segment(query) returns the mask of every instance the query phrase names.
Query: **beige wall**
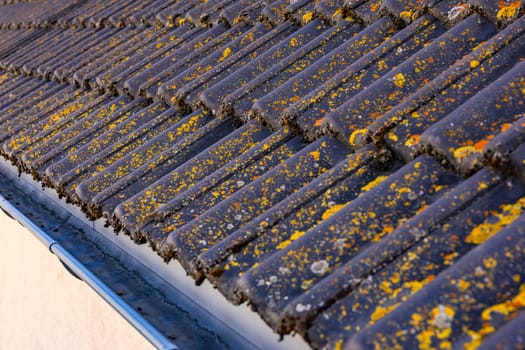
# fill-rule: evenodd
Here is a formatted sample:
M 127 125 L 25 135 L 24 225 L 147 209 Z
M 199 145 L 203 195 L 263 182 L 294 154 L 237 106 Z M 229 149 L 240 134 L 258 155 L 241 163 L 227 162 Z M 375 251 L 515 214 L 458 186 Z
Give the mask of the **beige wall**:
M 49 252 L 30 232 L 0 211 L 0 349 L 152 349 L 151 345 L 118 314 L 84 283 L 71 276 L 62 266 L 56 257 Z

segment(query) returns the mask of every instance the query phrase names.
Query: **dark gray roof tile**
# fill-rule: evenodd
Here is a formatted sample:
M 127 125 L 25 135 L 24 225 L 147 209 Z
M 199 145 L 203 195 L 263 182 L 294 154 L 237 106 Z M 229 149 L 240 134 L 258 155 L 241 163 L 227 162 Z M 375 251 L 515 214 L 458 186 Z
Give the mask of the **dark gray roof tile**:
M 523 1 L 517 0 L 498 1 L 486 0 L 469 0 L 469 5 L 473 7 L 484 15 L 491 19 L 493 21 L 501 26 L 504 26 L 510 23 L 519 17 L 521 11 L 522 14 L 524 7 Z
M 422 346 L 439 346 L 444 343 L 457 347 L 476 345 L 505 324 L 523 308 L 523 283 L 521 279 L 524 266 L 521 257 L 524 253 L 525 237 L 525 214 L 518 218 L 511 220 L 511 224 L 473 250 L 428 283 L 409 299 L 372 325 L 358 334 L 350 340 L 351 347 L 362 349 L 384 348 L 394 346 L 412 348 Z M 523 199 L 515 205 L 523 207 Z M 427 264 L 433 264 L 433 260 L 427 260 Z
M 356 6 L 348 7 L 347 8 L 348 13 L 352 16 L 358 18 L 366 24 L 369 25 L 373 23 L 378 20 L 381 16 L 380 9 L 381 11 L 381 5 L 383 1 L 379 0 L 367 0 Z
M 514 173 L 518 176 L 520 176 L 524 181 L 525 177 L 525 144 L 521 144 L 516 150 L 511 153 L 510 158 L 511 163 L 514 168 Z
M 363 187 L 363 194 L 327 216 L 323 221 L 286 247 L 243 274 L 238 284 L 237 295 L 253 304 L 261 315 L 273 328 L 278 329 L 281 310 L 289 302 L 317 284 L 325 277 L 364 249 L 391 232 L 400 224 L 434 201 L 449 188 L 457 184 L 459 177 L 444 169 L 432 157 L 424 156 L 416 159 L 390 176 L 378 177 Z
M 172 32 L 169 32 L 155 40 L 148 43 L 132 53 L 129 58 L 119 63 L 113 68 L 98 76 L 96 80 L 98 86 L 106 90 L 115 90 L 123 94 L 125 81 L 133 75 L 141 73 L 157 61 L 167 57 L 175 51 L 180 50 L 182 45 L 188 52 L 195 47 L 199 47 L 212 40 L 217 35 L 228 29 L 224 26 L 217 26 L 208 31 L 203 28 L 197 27 L 190 29 L 190 25 L 185 25 Z
M 137 232 L 131 232 L 132 236 L 138 234 L 148 239 L 156 249 L 160 250 L 167 236 L 173 231 L 194 219 L 225 199 L 229 197 L 301 150 L 305 145 L 300 136 L 294 136 L 289 129 L 281 129 L 253 147 L 223 167 L 200 181 L 192 187 L 182 192 L 170 201 L 159 208 L 144 224 Z
M 184 22 L 184 17 L 186 13 L 194 7 L 201 3 L 201 0 L 191 0 L 187 1 L 178 1 L 170 5 L 165 9 L 160 12 L 156 15 L 156 21 L 162 24 L 167 27 L 171 27 L 175 24 L 181 26 Z
M 225 97 L 234 91 L 248 84 L 276 64 L 290 55 L 296 52 L 329 28 L 319 20 L 313 20 L 297 31 L 292 33 L 281 41 L 257 57 L 245 66 L 237 70 L 219 83 L 201 93 L 200 100 L 204 106 L 213 111 L 218 111 Z
M 165 58 L 153 65 L 141 74 L 135 75 L 125 83 L 124 87 L 128 93 L 134 96 L 138 96 L 155 97 L 160 86 L 165 83 L 184 72 L 186 81 L 191 81 L 191 77 L 195 78 L 210 70 L 216 65 L 225 60 L 225 53 L 231 52 L 231 42 L 240 37 L 252 29 L 250 26 L 244 23 L 239 23 L 226 30 L 204 45 L 188 50 L 188 47 L 184 47 L 174 52 Z M 220 24 L 215 27 L 225 26 L 227 28 L 225 24 Z
M 509 158 L 510 154 L 525 142 L 525 117 L 522 117 L 513 123 L 501 133 L 497 135 L 484 147 L 483 156 L 487 163 L 494 167 L 497 167 L 501 169 L 509 165 L 510 160 Z
M 335 24 L 339 21 L 344 19 L 345 15 L 344 5 L 344 1 L 340 0 L 321 0 L 316 2 L 314 9 L 315 13 L 327 22 Z
M 362 92 L 354 96 L 324 118 L 324 122 L 339 138 L 353 147 L 359 145 L 361 137 L 366 134 L 366 128 L 373 120 L 377 119 L 401 102 L 410 94 L 415 92 L 454 63 L 463 56 L 469 53 L 474 47 L 495 34 L 495 27 L 488 21 L 477 15 L 473 15 L 443 34 L 421 50 L 377 80 Z
M 144 188 L 131 198 L 121 202 L 115 209 L 114 214 L 115 219 L 120 221 L 120 224 L 130 231 L 136 230 L 149 214 L 156 211 L 161 205 L 170 201 L 183 191 L 195 185 L 201 179 L 207 176 L 236 158 L 249 149 L 269 136 L 270 131 L 255 120 L 244 125 L 220 140 L 161 178 L 151 185 Z
M 375 142 L 384 142 L 402 158 L 408 161 L 418 152 L 419 135 L 433 124 L 445 117 L 475 94 L 488 85 L 509 69 L 522 57 L 525 37 L 522 33 L 524 29 L 521 19 L 482 44 L 473 51 L 401 103 L 368 126 L 368 133 Z
M 334 77 L 297 101 L 289 106 L 284 112 L 285 118 L 296 123 L 306 136 L 312 138 L 320 131 L 325 116 L 332 111 L 365 89 L 374 82 L 428 44 L 434 39 L 446 31 L 445 27 L 430 16 L 419 19 L 393 36 L 377 47 L 371 50 Z
M 489 141 L 515 121 L 522 117 L 525 110 L 525 104 L 523 98 L 522 88 L 525 84 L 525 62 L 521 62 L 495 81 L 455 110 L 439 122 L 429 127 L 421 136 L 420 143 L 422 147 L 431 148 L 433 152 L 444 157 L 462 173 L 470 173 L 481 167 L 482 153 L 485 146 Z
M 513 182 L 520 189 L 510 199 L 502 196 L 498 197 L 498 191 L 509 187 L 498 174 L 485 170 L 460 184 L 398 227 L 390 234 L 368 247 L 336 270 L 321 282 L 290 302 L 282 313 L 282 327 L 295 329 L 304 333 L 313 325 L 308 336 L 318 346 L 338 340 L 343 336 L 347 338 L 365 328 L 372 315 L 377 312 L 377 316 L 382 316 L 379 311 L 386 311 L 385 304 L 394 305 L 393 299 L 399 298 L 393 285 L 401 286 L 400 275 L 409 273 L 405 268 L 405 253 L 414 258 L 435 253 L 439 258 L 431 260 L 441 263 L 437 266 L 431 271 L 420 270 L 418 280 L 422 280 L 451 264 L 452 260 L 443 258 L 448 252 L 441 254 L 444 249 L 437 243 L 461 232 L 451 231 L 453 220 L 463 220 L 467 214 L 466 207 L 473 208 L 468 210 L 469 225 L 461 234 L 466 235 L 477 225 L 494 213 L 481 206 L 485 197 L 497 197 L 490 204 L 496 209 L 505 201 L 514 202 L 525 189 L 520 183 Z M 384 285 L 390 288 L 380 288 L 381 294 L 376 296 L 369 293 L 362 293 L 359 289 L 361 285 L 369 286 L 372 279 L 375 287 Z M 472 244 L 463 247 L 458 239 L 450 239 L 451 244 L 457 246 L 457 253 L 453 258 L 459 258 L 461 249 L 471 248 Z M 355 314 L 344 315 L 344 309 L 353 309 Z M 413 275 L 407 276 L 403 280 L 416 280 Z M 410 260 L 415 268 L 419 265 Z M 356 299 L 361 299 L 360 304 L 356 304 Z M 365 299 L 361 298 L 361 294 L 366 294 Z M 351 328 L 347 329 L 348 324 L 352 324 Z M 429 240 L 434 243 L 428 244 Z
M 168 237 L 161 253 L 168 257 L 175 256 L 188 271 L 197 278 L 202 277 L 197 268 L 197 258 L 202 252 L 234 232 L 241 226 L 264 212 L 317 177 L 340 161 L 345 155 L 345 150 L 339 142 L 328 138 L 322 138 L 303 149 L 295 155 L 245 187 L 207 211 L 194 220 L 172 232 Z
M 277 25 L 281 23 L 285 20 L 285 11 L 290 2 L 289 0 L 276 0 L 272 2 L 265 6 L 261 13 L 261 18 L 265 21 L 273 25 Z
M 198 100 L 200 93 L 216 84 L 228 75 L 232 71 L 243 67 L 273 46 L 279 43 L 299 28 L 289 23 L 284 23 L 272 29 L 262 36 L 253 36 L 248 32 L 233 42 L 227 47 L 226 56 L 221 62 L 208 71 L 199 76 L 199 79 L 195 79 L 187 81 L 185 71 L 159 88 L 159 93 L 167 103 L 174 103 L 175 100 L 178 105 L 196 107 L 200 101 Z M 260 32 L 264 24 L 256 26 Z M 220 53 L 225 56 L 224 50 Z M 173 91 L 177 92 L 173 96 Z
M 373 25 L 363 30 L 341 44 L 336 48 L 315 61 L 312 65 L 306 68 L 301 66 L 297 73 L 294 77 L 259 99 L 253 106 L 252 111 L 271 125 L 276 128 L 283 124 L 282 113 L 288 105 L 299 100 L 303 96 L 313 90 L 318 86 L 328 80 L 341 71 L 354 61 L 360 58 L 369 50 L 377 46 L 389 38 L 395 33 L 395 28 L 391 20 L 385 17 L 380 20 Z
M 525 322 L 525 311 L 521 311 L 519 314 L 510 320 L 503 326 L 494 333 L 484 338 L 484 340 L 477 349 L 481 350 L 500 349 L 509 350 L 513 348 L 521 348 L 525 347 L 525 328 L 522 326 Z
M 298 48 L 296 52 L 283 59 L 258 77 L 250 81 L 249 83 L 226 96 L 222 103 L 221 109 L 218 114 L 232 114 L 240 118 L 250 111 L 253 105 L 259 98 L 268 94 L 282 85 L 294 76 L 343 43 L 350 37 L 356 34 L 362 28 L 351 21 L 342 21 L 304 46 L 305 47 Z M 217 93 L 214 90 L 222 85 L 218 83 L 214 88 L 208 89 L 209 93 Z
M 93 212 L 104 213 L 107 217 L 111 217 L 114 208 L 119 204 L 118 199 L 126 199 L 137 193 L 144 187 L 154 182 L 207 147 L 231 132 L 234 128 L 231 122 L 212 118 L 208 113 L 198 110 L 197 111 L 126 155 L 102 171 L 84 181 L 77 187 L 76 192 L 80 200 L 89 203 Z M 121 191 L 120 187 L 127 189 Z
M 254 219 L 203 253 L 199 255 L 198 265 L 206 274 L 207 278 L 218 287 L 227 298 L 235 300 L 235 291 L 238 281 L 244 273 L 257 264 L 268 258 L 277 251 L 285 248 L 292 242 L 297 239 L 342 206 L 360 195 L 364 186 L 379 176 L 384 176 L 394 171 L 397 166 L 392 166 L 385 171 L 373 165 L 378 151 L 373 147 L 364 149 L 342 161 L 302 188 L 274 206 L 263 214 Z

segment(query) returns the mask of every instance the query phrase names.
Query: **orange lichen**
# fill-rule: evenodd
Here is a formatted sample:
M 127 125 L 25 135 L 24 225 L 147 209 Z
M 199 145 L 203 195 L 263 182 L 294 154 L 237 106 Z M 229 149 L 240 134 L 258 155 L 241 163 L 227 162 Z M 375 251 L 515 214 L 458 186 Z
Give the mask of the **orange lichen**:
M 418 134 L 414 135 L 410 135 L 407 139 L 404 144 L 407 147 L 411 147 L 419 143 L 420 137 L 420 135 L 416 135 Z

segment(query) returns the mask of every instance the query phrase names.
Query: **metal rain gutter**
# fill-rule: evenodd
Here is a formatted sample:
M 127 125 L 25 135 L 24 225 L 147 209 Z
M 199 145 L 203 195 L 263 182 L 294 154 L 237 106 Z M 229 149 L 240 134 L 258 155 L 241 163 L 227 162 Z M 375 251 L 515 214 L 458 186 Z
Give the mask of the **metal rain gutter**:
M 125 319 L 157 349 L 168 350 L 174 350 L 178 348 L 147 321 L 136 311 L 126 303 L 114 292 L 71 254 L 57 241 L 51 237 L 8 201 L 7 199 L 0 195 L 0 208 L 4 210 L 7 214 L 16 220 L 34 234 L 63 264 L 88 285 L 114 309 Z

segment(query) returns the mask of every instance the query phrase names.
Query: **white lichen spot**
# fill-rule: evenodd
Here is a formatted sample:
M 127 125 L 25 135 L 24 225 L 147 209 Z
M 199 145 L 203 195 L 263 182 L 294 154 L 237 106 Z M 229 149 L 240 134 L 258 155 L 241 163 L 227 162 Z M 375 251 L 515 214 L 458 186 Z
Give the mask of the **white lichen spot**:
M 270 275 L 269 281 L 272 283 L 276 283 L 278 280 L 277 276 L 273 275 L 271 277 Z
M 265 280 L 263 279 L 259 279 L 257 283 L 257 285 L 258 287 L 266 285 L 265 284 Z
M 230 223 L 231 224 L 229 224 L 225 227 L 229 230 L 232 230 L 234 227 L 234 225 Z
M 446 313 L 444 305 L 440 304 L 439 306 L 438 304 L 438 312 L 435 316 L 432 322 L 432 324 L 436 327 L 440 329 L 445 329 L 451 327 L 453 316 L 450 315 Z
M 455 19 L 465 10 L 465 6 L 461 5 L 460 6 L 456 6 L 451 8 L 448 13 L 448 20 L 451 21 Z
M 311 305 L 310 304 L 304 305 L 300 303 L 296 305 L 296 311 L 300 313 L 307 311 L 309 311 L 311 309 Z
M 245 182 L 241 180 L 237 181 L 237 186 L 240 187 L 244 186 L 245 184 Z
M 205 240 L 200 240 L 199 243 L 200 245 L 205 246 L 207 245 L 207 241 Z
M 322 275 L 326 273 L 329 267 L 329 265 L 327 261 L 325 260 L 320 260 L 313 263 L 310 268 L 313 273 L 317 275 Z
M 281 275 L 287 275 L 291 273 L 290 269 L 286 267 L 282 267 L 281 265 L 278 270 Z
M 241 221 L 242 219 L 242 215 L 240 214 L 238 214 L 234 216 L 234 219 L 237 221 Z
M 336 250 L 341 254 L 343 253 L 346 247 L 346 243 L 345 239 L 341 239 L 343 238 L 336 240 L 333 245 L 334 249 Z

